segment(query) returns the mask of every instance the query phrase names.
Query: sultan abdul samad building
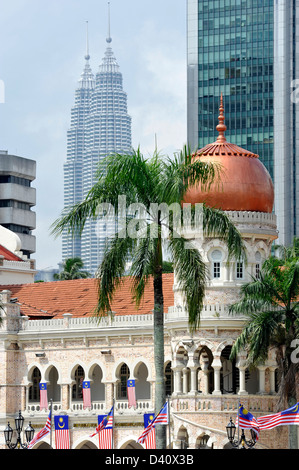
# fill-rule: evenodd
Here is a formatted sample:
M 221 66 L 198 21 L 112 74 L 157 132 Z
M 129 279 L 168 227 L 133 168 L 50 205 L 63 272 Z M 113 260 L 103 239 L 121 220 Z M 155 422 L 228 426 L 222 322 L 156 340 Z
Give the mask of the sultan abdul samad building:
M 155 377 L 153 343 L 153 287 L 149 282 L 142 305 L 137 311 L 130 295 L 129 278 L 125 278 L 117 293 L 113 304 L 114 318 L 106 318 L 99 325 L 92 316 L 97 300 L 97 281 L 93 279 L 39 283 L 16 284 L 13 274 L 2 288 L 1 299 L 4 305 L 3 322 L 0 332 L 1 350 L 0 387 L 0 422 L 2 430 L 21 410 L 26 423 L 30 420 L 37 433 L 45 424 L 49 411 L 40 409 L 39 382 L 47 382 L 48 400 L 53 400 L 53 415 L 68 415 L 71 449 L 98 448 L 98 437 L 89 437 L 95 429 L 98 415 L 108 413 L 115 399 L 114 445 L 116 449 L 142 448 L 136 441 L 144 429 L 143 415 L 154 411 Z M 245 352 L 233 362 L 229 360 L 231 348 L 242 329 L 245 317 L 228 315 L 228 305 L 236 301 L 240 286 L 258 273 L 264 260 L 270 255 L 272 242 L 277 238 L 276 217 L 272 212 L 274 195 L 271 178 L 258 156 L 226 141 L 223 111 L 221 106 L 220 111 L 217 140 L 197 152 L 195 158 L 221 163 L 223 167 L 222 188 L 214 187 L 206 194 L 199 189 L 191 189 L 184 202 L 204 202 L 224 210 L 242 234 L 247 251 L 248 264 L 227 262 L 228 253 L 225 244 L 217 238 L 203 236 L 199 239 L 192 231 L 185 236 L 194 242 L 202 254 L 210 272 L 210 280 L 206 293 L 200 328 L 191 335 L 188 328 L 188 315 L 173 274 L 164 274 L 165 322 L 165 380 L 167 393 L 170 397 L 170 427 L 172 448 L 209 448 L 220 449 L 229 447 L 225 429 L 231 417 L 235 420 L 239 401 L 257 417 L 276 411 L 277 395 L 276 365 L 275 357 L 269 357 L 265 363 L 254 369 L 247 369 Z M 287 425 L 268 431 L 262 431 L 255 448 L 288 448 Z M 126 380 L 135 378 L 137 405 L 136 409 L 128 407 Z M 92 409 L 83 409 L 82 380 L 90 380 Z M 50 443 L 48 434 L 35 448 L 49 448 Z M 4 436 L 1 432 L 0 443 L 4 448 Z

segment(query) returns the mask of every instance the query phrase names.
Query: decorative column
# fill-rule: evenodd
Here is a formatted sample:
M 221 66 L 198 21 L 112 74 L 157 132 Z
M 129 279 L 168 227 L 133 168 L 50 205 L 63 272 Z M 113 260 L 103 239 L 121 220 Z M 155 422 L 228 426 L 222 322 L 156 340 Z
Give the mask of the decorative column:
M 70 392 L 72 385 L 68 383 L 64 384 L 60 384 L 61 390 L 61 406 L 62 410 L 70 410 L 71 405 L 70 400 L 71 393 Z
M 248 395 L 248 392 L 246 391 L 245 378 L 245 373 L 247 368 L 246 361 L 246 353 L 242 352 L 239 357 L 237 361 L 236 366 L 239 370 L 239 390 L 238 395 Z
M 220 382 L 220 373 L 222 366 L 221 360 L 219 356 L 218 358 L 214 358 L 212 365 L 212 367 L 214 370 L 214 391 L 211 393 L 214 395 L 221 395 Z
M 275 385 L 275 372 L 277 368 L 276 364 L 275 366 L 273 366 L 269 367 L 270 377 L 270 394 L 276 394 Z
M 184 367 L 186 368 L 183 368 L 182 373 L 183 371 L 183 393 L 186 394 L 188 393 L 188 368 Z
M 198 367 L 196 366 L 192 366 L 191 368 L 190 366 L 191 382 L 190 380 L 191 389 L 189 393 L 190 395 L 194 395 L 198 393 L 197 377 L 197 373 Z
M 248 392 L 246 391 L 245 382 L 245 377 L 246 367 L 244 366 L 240 366 L 238 367 L 239 371 L 239 390 L 238 395 L 248 395 Z
M 208 362 L 203 362 L 202 366 L 202 370 L 204 375 L 203 380 L 203 391 L 202 389 L 203 394 L 208 394 L 209 392 L 209 377 L 210 371 L 208 368 L 209 365 Z
M 113 398 L 117 399 L 116 398 L 115 394 L 116 384 L 112 382 L 106 382 L 105 385 L 105 405 L 107 410 L 110 410 L 113 405 Z
M 175 367 L 173 368 L 174 378 L 174 395 L 177 395 L 182 393 L 182 387 L 181 372 L 182 368 L 180 367 Z
M 266 366 L 258 366 L 259 376 L 259 389 L 258 394 L 264 395 L 266 393 L 265 390 L 265 374 Z

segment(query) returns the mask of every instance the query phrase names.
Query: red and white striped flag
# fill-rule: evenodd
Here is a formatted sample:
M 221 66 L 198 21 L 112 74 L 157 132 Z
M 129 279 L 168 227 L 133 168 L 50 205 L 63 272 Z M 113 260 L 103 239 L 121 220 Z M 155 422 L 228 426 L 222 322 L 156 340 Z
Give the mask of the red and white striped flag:
M 150 431 L 146 437 L 145 442 L 144 440 L 145 448 L 148 449 L 156 449 L 156 442 L 155 427 L 152 427 L 151 431 Z
M 48 409 L 48 405 L 47 390 L 47 384 L 44 382 L 40 382 L 39 386 L 40 394 L 40 410 L 47 409 Z
M 50 410 L 46 423 L 46 424 L 36 435 L 28 445 L 27 449 L 31 449 L 36 443 L 49 433 L 51 432 L 51 410 Z
M 108 418 L 107 424 L 99 433 L 99 449 L 112 449 L 113 433 L 113 417 L 111 414 Z
M 69 431 L 68 416 L 64 415 L 54 416 L 55 436 L 55 445 L 56 449 L 70 449 L 70 438 Z
M 286 410 L 270 415 L 268 415 L 257 418 L 258 426 L 259 424 L 260 429 L 271 429 L 278 426 L 285 425 L 299 425 L 299 402 L 292 407 L 291 407 Z
M 128 380 L 127 383 L 127 388 L 128 402 L 128 406 L 129 408 L 133 406 L 135 409 L 137 405 L 136 404 L 135 385 L 135 380 Z
M 138 438 L 137 442 L 143 444 L 147 438 L 147 437 L 152 430 L 155 426 L 157 424 L 168 424 L 168 402 L 166 402 L 166 403 L 158 414 L 149 424 L 144 430 L 140 437 Z
M 91 394 L 90 381 L 83 381 L 82 385 L 83 391 L 83 409 L 90 408 L 91 408 Z
M 153 426 L 148 433 L 145 438 L 144 443 L 146 449 L 156 449 L 156 438 L 155 427 Z M 146 413 L 148 414 L 144 414 L 144 428 L 146 429 L 151 422 L 153 421 L 154 417 L 155 417 L 153 413 Z

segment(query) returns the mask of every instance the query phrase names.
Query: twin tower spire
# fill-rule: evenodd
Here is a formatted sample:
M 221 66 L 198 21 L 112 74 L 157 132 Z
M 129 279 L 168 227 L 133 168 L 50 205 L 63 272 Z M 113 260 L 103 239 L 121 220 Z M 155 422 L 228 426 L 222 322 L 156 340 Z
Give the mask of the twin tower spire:
M 100 72 L 119 72 L 119 67 L 115 58 L 113 54 L 112 48 L 110 46 L 111 42 L 112 42 L 110 26 L 110 2 L 108 2 L 108 34 L 106 40 L 108 45 L 106 50 L 105 55 L 100 66 Z M 89 62 L 90 58 L 89 45 L 89 25 L 87 20 L 86 22 L 86 52 L 85 57 L 86 63 L 83 72 L 79 81 L 80 85 L 80 88 L 90 88 L 94 87 L 95 81 Z

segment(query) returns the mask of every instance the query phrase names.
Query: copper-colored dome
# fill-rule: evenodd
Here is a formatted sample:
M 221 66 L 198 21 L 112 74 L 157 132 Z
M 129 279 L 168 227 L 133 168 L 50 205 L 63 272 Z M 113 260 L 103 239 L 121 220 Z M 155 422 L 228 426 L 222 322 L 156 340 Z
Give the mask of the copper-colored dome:
M 274 190 L 272 181 L 269 173 L 265 167 L 259 159 L 259 156 L 230 143 L 226 141 L 224 134 L 226 127 L 224 123 L 224 116 L 223 99 L 221 94 L 219 122 L 217 128 L 219 135 L 216 142 L 208 145 L 194 154 L 194 159 L 199 159 L 204 162 L 209 162 L 216 163 L 220 168 L 220 181 L 213 183 L 208 190 L 203 190 L 200 185 L 195 186 L 189 189 L 184 198 L 184 203 L 205 203 L 209 206 L 227 211 L 253 211 L 271 213 L 273 208 L 274 200 Z

